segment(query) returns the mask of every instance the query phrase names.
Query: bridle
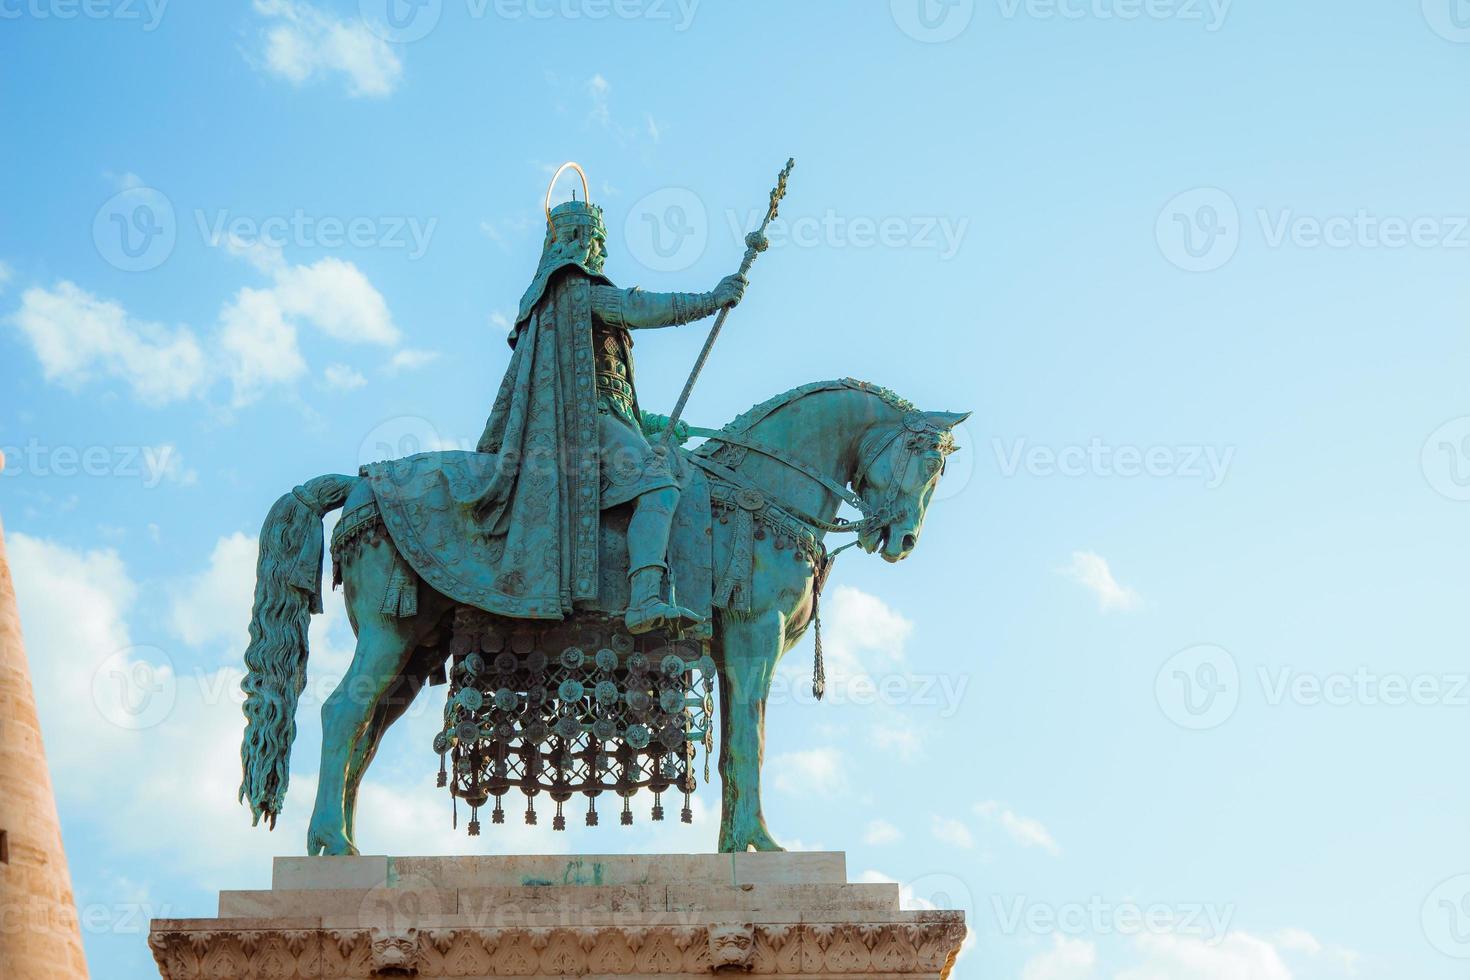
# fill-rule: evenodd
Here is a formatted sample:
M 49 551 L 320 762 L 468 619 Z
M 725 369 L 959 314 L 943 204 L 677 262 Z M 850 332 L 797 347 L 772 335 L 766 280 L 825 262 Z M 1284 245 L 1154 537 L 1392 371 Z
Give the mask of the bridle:
M 732 433 L 719 432 L 708 436 L 710 441 L 743 448 L 773 460 L 806 477 L 859 511 L 862 517 L 857 520 L 836 519 L 827 521 L 780 501 L 770 502 L 816 530 L 831 533 L 851 533 L 859 535 L 888 525 L 899 516 L 898 498 L 902 481 L 898 477 L 891 481 L 882 500 L 876 505 L 864 499 L 860 493 L 813 469 L 806 464 L 787 455 L 780 450 Z M 855 489 L 863 486 L 871 469 L 900 437 L 904 437 L 904 452 L 894 473 L 905 473 L 914 456 L 942 445 L 944 428 L 930 422 L 922 412 L 911 411 L 881 436 L 859 461 L 851 485 Z M 690 458 L 699 466 L 743 490 L 754 491 L 769 498 L 769 491 L 757 488 L 742 474 L 705 456 L 696 455 Z M 858 542 L 856 540 L 838 549 L 843 550 Z

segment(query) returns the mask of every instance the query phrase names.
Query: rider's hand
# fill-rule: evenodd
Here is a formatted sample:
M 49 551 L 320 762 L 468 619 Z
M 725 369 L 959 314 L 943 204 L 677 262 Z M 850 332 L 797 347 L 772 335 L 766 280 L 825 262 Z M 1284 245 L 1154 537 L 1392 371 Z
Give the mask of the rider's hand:
M 732 307 L 739 303 L 749 280 L 739 273 L 725 277 L 715 288 L 713 294 L 716 304 L 720 308 Z

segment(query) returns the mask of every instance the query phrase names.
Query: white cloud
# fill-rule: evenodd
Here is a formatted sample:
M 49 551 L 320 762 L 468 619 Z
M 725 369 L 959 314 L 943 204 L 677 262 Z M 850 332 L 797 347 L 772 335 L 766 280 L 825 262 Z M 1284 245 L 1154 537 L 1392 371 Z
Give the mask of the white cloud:
M 360 18 L 340 19 L 310 4 L 296 0 L 254 0 L 254 11 L 271 21 L 264 33 L 263 68 L 298 85 L 318 77 L 341 75 L 346 82 L 348 93 L 353 96 L 383 97 L 392 93 L 401 79 L 402 63 L 393 48 L 372 32 Z
M 9 284 L 13 277 L 13 269 L 9 264 L 0 259 L 0 293 L 4 292 L 5 287 Z
M 436 361 L 441 355 L 439 351 L 405 348 L 396 352 L 388 362 L 387 371 L 391 374 L 395 374 L 401 371 L 418 369 Z
M 500 311 L 493 311 L 489 316 L 490 323 L 495 327 L 508 333 L 512 328 L 514 324 L 508 315 Z
M 354 264 L 329 256 L 309 265 L 288 266 L 276 272 L 274 294 L 286 316 L 301 318 L 328 336 L 341 341 L 389 346 L 396 344 L 400 337 L 382 296 Z
M 217 541 L 204 571 L 183 581 L 172 593 L 169 622 L 172 630 L 187 644 L 198 646 L 218 642 L 226 646 L 236 658 L 243 652 L 248 641 L 247 627 L 250 617 L 256 570 L 257 542 L 241 532 L 236 532 Z
M 1135 939 L 1134 948 L 1145 958 L 1142 964 L 1118 972 L 1115 980 L 1292 980 L 1293 975 L 1271 942 L 1244 932 L 1232 932 L 1219 942 L 1173 934 L 1142 934 Z
M 935 815 L 932 820 L 932 832 L 934 837 L 942 843 L 950 846 L 968 850 L 974 848 L 975 842 L 969 827 L 961 821 L 951 818 Z
M 591 104 L 588 118 L 598 125 L 605 128 L 611 126 L 611 118 L 609 104 L 609 99 L 611 87 L 608 81 L 600 73 L 596 73 L 587 82 L 587 91 Z
M 1020 815 L 995 801 L 986 801 L 974 806 L 976 814 L 999 825 L 1013 841 L 1025 847 L 1039 847 L 1053 856 L 1060 856 L 1061 849 L 1048 830 L 1040 821 Z
M 1132 611 L 1140 606 L 1140 597 L 1134 590 L 1119 583 L 1114 576 L 1107 561 L 1092 551 L 1075 551 L 1071 557 L 1071 563 L 1060 572 L 1082 585 L 1096 596 L 1101 612 Z
M 1086 940 L 1066 937 L 1060 933 L 1053 933 L 1053 948 L 1033 956 L 1023 967 L 1021 980 L 1088 980 L 1093 976 L 1097 961 L 1097 952 L 1094 944 Z
M 221 309 L 218 340 L 232 387 L 232 404 L 239 407 L 257 400 L 268 387 L 292 383 L 306 373 L 306 362 L 298 346 L 296 326 L 286 319 L 274 291 L 245 287 Z
M 645 118 L 647 131 L 651 139 L 656 143 L 660 141 L 661 135 L 660 129 L 651 114 L 645 113 Z
M 846 789 L 847 781 L 841 757 L 836 749 L 828 747 L 779 754 L 768 761 L 764 771 L 774 774 L 774 785 L 780 791 L 811 798 L 837 793 Z
M 142 455 L 145 471 L 145 486 L 153 487 L 164 481 L 183 486 L 192 486 L 198 483 L 198 474 L 196 470 L 186 467 L 182 453 L 172 444 L 165 443 L 154 446 L 142 446 Z
M 171 330 L 133 318 L 117 303 L 97 299 L 66 280 L 50 290 L 35 287 L 24 292 L 20 309 L 8 319 L 26 335 L 47 379 L 74 389 L 103 376 L 121 379 L 145 405 L 160 405 L 202 395 L 217 377 L 230 382 L 232 406 L 241 407 L 259 399 L 268 389 L 294 383 L 308 372 L 298 340 L 300 327 L 311 327 L 335 341 L 393 346 L 401 339 L 383 297 L 353 263 L 328 257 L 309 265 L 290 266 L 275 250 L 231 250 L 274 279 L 269 288 L 244 287 L 222 306 L 214 334 L 201 344 L 187 327 Z M 437 355 L 404 349 L 394 356 L 394 363 L 414 367 Z
M 864 835 L 864 842 L 871 846 L 879 846 L 898 842 L 904 838 L 902 832 L 892 824 L 884 820 L 877 819 L 870 822 Z
M 912 727 L 901 727 L 891 724 L 874 725 L 870 732 L 870 741 L 880 752 L 891 754 L 904 761 L 911 761 L 918 758 L 923 744 L 921 736 Z
M 200 392 L 207 383 L 207 363 L 204 352 L 191 331 L 183 327 L 173 330 L 130 317 L 120 305 L 97 298 L 64 279 L 51 290 L 33 286 L 22 294 L 22 306 L 7 319 L 25 335 L 41 365 L 45 379 L 75 390 L 102 375 L 123 381 L 141 402 L 157 406 L 184 399 Z
M 323 379 L 328 388 L 335 391 L 349 391 L 364 387 L 367 383 L 367 379 L 358 371 L 347 365 L 334 363 L 328 365 L 325 369 Z
M 824 595 L 821 605 L 824 655 L 829 683 L 840 683 L 842 679 L 900 668 L 906 661 L 905 647 L 914 624 L 878 597 L 851 586 L 841 585 Z M 798 663 L 796 658 L 788 658 L 786 669 L 793 674 L 810 672 L 807 667 Z

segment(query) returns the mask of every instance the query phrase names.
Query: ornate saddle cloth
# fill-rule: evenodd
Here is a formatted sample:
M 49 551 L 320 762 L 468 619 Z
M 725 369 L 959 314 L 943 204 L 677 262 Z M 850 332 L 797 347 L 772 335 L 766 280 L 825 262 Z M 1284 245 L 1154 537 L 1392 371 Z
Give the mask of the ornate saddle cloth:
M 506 539 L 489 537 L 475 520 L 468 502 L 477 499 L 495 472 L 497 456 L 484 453 L 445 450 L 365 465 L 360 472 L 373 489 L 374 501 L 344 513 L 333 535 L 332 552 L 336 560 L 355 537 L 383 527 L 412 573 L 454 602 L 497 614 L 490 600 L 490 570 L 499 565 Z M 669 551 L 670 579 L 678 603 L 705 617 L 706 625 L 690 631 L 691 638 L 706 639 L 712 634 L 709 624 L 713 586 L 710 488 L 708 478 L 697 466 L 679 466 L 680 499 L 671 530 Z M 626 535 L 632 507 L 627 503 L 601 512 L 598 598 L 584 607 L 587 613 L 621 617 L 627 606 L 629 593 Z M 416 611 L 416 600 L 404 594 L 416 584 L 406 570 L 396 575 L 383 604 L 386 611 L 409 615 Z M 560 610 L 547 610 L 542 619 L 560 619 Z

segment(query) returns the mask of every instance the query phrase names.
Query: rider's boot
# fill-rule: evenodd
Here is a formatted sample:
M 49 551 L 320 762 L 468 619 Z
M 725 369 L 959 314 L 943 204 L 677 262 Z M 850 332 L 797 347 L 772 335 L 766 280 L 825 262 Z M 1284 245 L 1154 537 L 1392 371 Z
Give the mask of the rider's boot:
M 628 530 L 630 597 L 624 622 L 631 633 L 638 634 L 661 628 L 679 630 L 704 622 L 700 615 L 663 599 L 663 585 L 668 566 L 665 561 L 671 525 L 678 499 L 678 488 L 670 487 L 648 492 L 637 498 Z
M 631 634 L 639 634 L 662 628 L 678 631 L 703 622 L 703 617 L 688 609 L 664 600 L 661 593 L 667 566 L 662 562 L 637 569 L 630 574 L 630 600 L 624 623 Z

